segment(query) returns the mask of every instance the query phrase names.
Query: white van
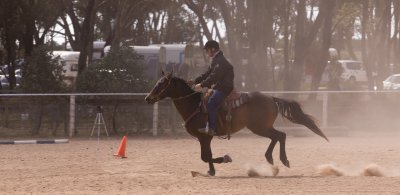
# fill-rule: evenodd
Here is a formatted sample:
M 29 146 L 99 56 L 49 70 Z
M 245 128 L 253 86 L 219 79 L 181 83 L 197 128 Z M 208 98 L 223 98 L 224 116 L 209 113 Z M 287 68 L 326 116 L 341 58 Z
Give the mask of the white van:
M 63 68 L 65 72 L 64 73 L 64 82 L 68 85 L 72 85 L 75 81 L 78 74 L 78 64 L 79 56 L 80 52 L 70 51 L 54 51 L 52 52 L 54 57 L 60 57 L 60 61 L 64 64 Z
M 342 72 L 341 77 L 343 81 L 356 82 L 366 82 L 367 80 L 367 75 L 363 65 L 361 61 L 347 60 L 338 60 L 338 62 L 341 66 L 342 68 Z

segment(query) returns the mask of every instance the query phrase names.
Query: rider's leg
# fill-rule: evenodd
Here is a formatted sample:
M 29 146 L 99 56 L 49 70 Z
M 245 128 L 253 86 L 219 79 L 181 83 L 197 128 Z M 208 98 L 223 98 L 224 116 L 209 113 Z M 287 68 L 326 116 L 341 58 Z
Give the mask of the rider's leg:
M 217 118 L 218 108 L 222 103 L 224 100 L 226 95 L 220 91 L 216 90 L 215 89 L 211 97 L 209 98 L 207 107 L 208 111 L 208 119 L 209 129 L 215 132 L 216 134 L 217 122 Z

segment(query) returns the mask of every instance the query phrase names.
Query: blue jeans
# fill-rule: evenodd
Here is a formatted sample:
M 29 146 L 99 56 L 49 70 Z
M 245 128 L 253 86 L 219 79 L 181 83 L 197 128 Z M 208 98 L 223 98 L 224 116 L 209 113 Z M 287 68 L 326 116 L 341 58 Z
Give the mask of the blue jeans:
M 209 98 L 207 106 L 208 112 L 208 116 L 209 128 L 212 129 L 216 130 L 217 125 L 217 121 L 218 109 L 219 107 L 223 102 L 226 96 L 225 94 L 220 91 L 216 90 L 214 90 L 213 93 Z

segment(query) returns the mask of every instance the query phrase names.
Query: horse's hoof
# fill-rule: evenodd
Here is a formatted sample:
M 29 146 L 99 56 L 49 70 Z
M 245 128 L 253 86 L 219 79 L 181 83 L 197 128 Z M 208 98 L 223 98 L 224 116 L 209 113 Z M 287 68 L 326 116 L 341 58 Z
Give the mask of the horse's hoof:
M 290 168 L 290 164 L 288 160 L 282 160 L 282 162 L 286 167 Z
M 209 176 L 215 176 L 215 171 L 211 170 L 210 170 L 207 172 Z
M 266 160 L 268 161 L 268 163 L 272 165 L 274 165 L 273 159 L 271 158 Z
M 232 162 L 232 158 L 228 155 L 225 155 L 223 158 L 223 162 L 225 163 L 229 163 Z

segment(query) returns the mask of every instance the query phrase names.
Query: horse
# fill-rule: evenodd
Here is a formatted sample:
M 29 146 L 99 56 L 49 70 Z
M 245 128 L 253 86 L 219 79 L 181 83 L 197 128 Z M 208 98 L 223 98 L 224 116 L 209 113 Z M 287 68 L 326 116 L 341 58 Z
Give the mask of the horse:
M 264 137 L 270 138 L 271 141 L 266 151 L 265 156 L 266 160 L 272 165 L 274 164 L 272 154 L 276 143 L 279 142 L 280 146 L 280 160 L 286 167 L 290 167 L 285 148 L 286 134 L 275 129 L 273 125 L 279 112 L 285 118 L 294 123 L 304 125 L 316 134 L 329 141 L 322 131 L 316 124 L 312 116 L 304 113 L 299 103 L 295 101 L 283 99 L 263 94 L 260 92 L 248 92 L 248 102 L 232 110 L 231 115 L 232 119 L 228 129 L 226 123 L 218 126 L 216 136 L 222 136 L 237 132 L 246 127 L 255 134 Z M 185 122 L 186 131 L 191 135 L 197 138 L 200 143 L 201 149 L 201 160 L 209 164 L 208 175 L 215 176 L 214 162 L 218 164 L 232 162 L 232 159 L 227 155 L 217 158 L 213 158 L 210 144 L 213 138 L 213 136 L 198 132 L 198 129 L 204 127 L 207 121 L 207 115 L 199 111 L 199 105 L 202 100 L 202 93 L 194 91 L 185 80 L 174 76 L 170 73 L 166 74 L 163 73 L 162 77 L 158 80 L 153 88 L 145 98 L 145 101 L 149 104 L 153 104 L 168 97 L 171 98 L 178 111 Z

